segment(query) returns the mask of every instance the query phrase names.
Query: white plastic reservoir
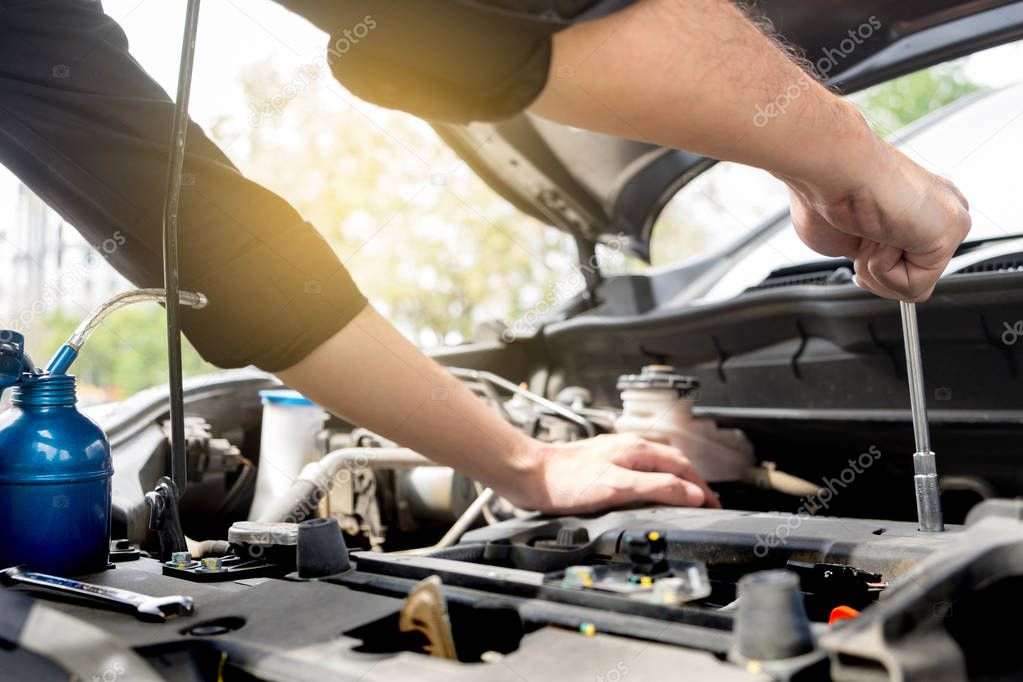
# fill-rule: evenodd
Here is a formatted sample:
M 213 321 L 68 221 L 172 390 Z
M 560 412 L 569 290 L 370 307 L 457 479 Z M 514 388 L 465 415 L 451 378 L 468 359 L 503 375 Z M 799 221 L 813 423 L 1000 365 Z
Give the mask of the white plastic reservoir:
M 316 441 L 317 434 L 321 429 L 328 415 L 318 406 L 296 391 L 288 389 L 272 389 L 259 391 L 263 407 L 260 454 L 255 494 L 249 514 L 249 520 L 259 519 L 263 510 L 276 498 L 286 493 L 305 465 L 321 458 L 321 453 Z
M 676 374 L 673 367 L 664 365 L 651 365 L 643 368 L 639 375 L 625 375 L 619 378 L 618 387 L 621 391 L 623 410 L 615 425 L 615 430 L 620 433 L 630 433 L 680 449 L 692 463 L 703 479 L 710 483 L 741 480 L 747 470 L 755 465 L 753 446 L 745 435 L 737 429 L 719 428 L 713 419 L 693 416 L 692 407 L 699 394 L 699 384 L 695 379 Z

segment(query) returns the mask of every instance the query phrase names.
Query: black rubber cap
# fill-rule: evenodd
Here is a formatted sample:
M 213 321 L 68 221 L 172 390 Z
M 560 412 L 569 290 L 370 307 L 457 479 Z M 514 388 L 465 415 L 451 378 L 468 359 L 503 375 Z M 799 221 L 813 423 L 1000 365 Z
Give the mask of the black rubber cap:
M 762 660 L 776 660 L 797 656 L 813 650 L 815 645 L 809 621 L 803 604 L 798 575 L 788 570 L 767 570 L 748 574 L 738 581 L 738 611 L 735 621 L 735 643 L 739 654 L 747 659 Z
M 334 518 L 314 518 L 300 523 L 298 527 L 297 552 L 297 571 L 300 578 L 321 578 L 340 574 L 350 569 L 351 565 L 348 551 L 340 527 Z

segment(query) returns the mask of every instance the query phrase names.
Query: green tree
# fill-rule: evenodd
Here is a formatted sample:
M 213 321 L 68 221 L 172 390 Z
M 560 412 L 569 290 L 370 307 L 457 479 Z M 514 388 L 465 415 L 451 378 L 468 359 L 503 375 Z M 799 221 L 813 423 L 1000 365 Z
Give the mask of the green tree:
M 921 70 L 878 85 L 851 96 L 852 100 L 862 111 L 873 128 L 881 135 L 889 135 L 927 114 L 955 101 L 980 89 L 979 85 L 972 82 L 966 77 L 961 60 Z
M 147 387 L 167 382 L 167 363 L 165 313 L 159 304 L 147 303 L 118 311 L 94 331 L 72 368 L 71 373 L 76 375 L 81 385 L 102 388 L 102 399 L 121 399 Z M 39 326 L 40 334 L 27 333 L 34 360 L 41 365 L 59 348 L 81 321 L 80 317 L 58 312 L 45 320 L 45 324 Z M 188 341 L 183 339 L 183 372 L 187 377 L 212 371 L 214 367 L 203 360 Z
M 339 88 L 327 72 L 314 79 L 303 77 L 297 93 L 285 87 L 295 76 L 276 72 L 271 64 L 255 64 L 240 76 L 247 99 L 259 109 L 260 103 L 276 103 L 269 118 L 222 117 L 211 131 L 246 174 L 282 195 L 324 234 L 364 292 L 386 316 L 415 341 L 427 346 L 470 339 L 479 323 L 496 318 L 512 321 L 545 297 L 558 280 L 567 276 L 576 268 L 575 250 L 569 237 L 522 214 L 483 183 L 440 139 L 429 125 L 409 115 L 364 104 Z
M 654 227 L 653 260 L 656 265 L 674 263 L 724 245 L 756 227 L 763 219 L 781 208 L 785 197 L 784 187 L 759 171 L 750 176 L 750 169 L 733 164 L 721 164 L 686 185 L 666 206 Z M 849 97 L 863 113 L 873 129 L 882 136 L 887 136 L 926 115 L 977 91 L 980 87 L 968 79 L 961 60 L 921 70 L 878 85 Z
M 274 100 L 280 104 L 269 118 L 254 119 L 239 111 L 216 120 L 211 133 L 249 176 L 282 195 L 320 229 L 372 301 L 412 339 L 424 345 L 467 340 L 481 322 L 494 318 L 513 321 L 538 304 L 564 295 L 564 284 L 578 268 L 575 250 L 567 236 L 524 215 L 493 192 L 423 122 L 405 114 L 370 106 L 343 92 L 325 72 L 285 100 L 279 98 L 294 75 L 277 73 L 270 64 L 257 64 L 240 74 L 247 100 L 256 105 Z M 105 388 L 107 398 L 118 398 L 167 380 L 163 308 L 153 304 L 120 311 L 96 331 L 74 368 L 82 383 Z M 721 231 L 737 221 L 750 222 L 763 212 L 751 198 L 747 207 L 735 206 L 724 186 L 748 181 L 740 174 L 711 174 L 696 181 L 668 206 L 658 225 L 660 263 L 675 262 L 721 241 Z M 957 63 L 923 70 L 872 88 L 852 97 L 881 135 L 889 133 L 977 89 Z M 79 317 L 55 312 L 28 335 L 34 357 L 43 363 L 80 321 Z M 187 376 L 212 370 L 185 341 L 184 369 Z M 637 262 L 625 260 L 616 269 L 638 270 Z M 766 198 L 777 188 L 763 187 L 752 193 Z

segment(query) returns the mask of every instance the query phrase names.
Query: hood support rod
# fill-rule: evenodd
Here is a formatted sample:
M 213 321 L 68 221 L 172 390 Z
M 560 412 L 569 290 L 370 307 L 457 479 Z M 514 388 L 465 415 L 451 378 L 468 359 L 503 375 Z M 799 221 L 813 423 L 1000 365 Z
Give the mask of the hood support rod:
M 179 71 L 170 142 L 170 150 L 163 215 L 163 257 L 167 328 L 169 384 L 169 405 L 171 428 L 170 476 L 176 484 L 179 493 L 184 493 L 187 482 L 187 468 L 183 405 L 183 375 L 182 371 L 179 297 L 178 222 L 183 169 L 189 120 L 188 113 L 200 4 L 200 0 L 188 0 L 179 67 Z

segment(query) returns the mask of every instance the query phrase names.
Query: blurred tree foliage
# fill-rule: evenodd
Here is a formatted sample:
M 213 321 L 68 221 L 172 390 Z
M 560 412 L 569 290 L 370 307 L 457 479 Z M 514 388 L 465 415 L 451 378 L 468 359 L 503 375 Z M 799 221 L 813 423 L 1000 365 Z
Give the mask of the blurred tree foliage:
M 783 185 L 768 174 L 735 164 L 720 164 L 690 183 L 667 205 L 654 226 L 652 250 L 655 265 L 673 264 L 695 255 L 702 255 L 723 247 L 756 228 L 760 222 L 786 205 L 787 193 Z M 922 117 L 979 89 L 978 85 L 968 80 L 961 60 L 915 72 L 865 90 L 850 97 L 863 113 L 873 129 L 882 136 L 887 136 Z
M 913 122 L 927 114 L 978 90 L 980 86 L 968 80 L 961 62 L 952 62 L 909 74 L 853 95 L 851 99 L 864 113 L 872 127 L 881 135 L 888 135 Z
M 565 297 L 565 284 L 577 270 L 576 250 L 568 237 L 525 216 L 489 189 L 436 135 L 428 125 L 403 113 L 383 110 L 360 102 L 339 87 L 325 71 L 299 88 L 287 88 L 296 74 L 281 74 L 268 64 L 255 64 L 241 75 L 247 100 L 255 106 L 252 112 L 230 112 L 213 123 L 211 133 L 247 175 L 285 197 L 323 233 L 373 303 L 415 342 L 427 346 L 471 339 L 478 324 L 494 318 L 512 322 L 542 302 L 549 304 Z M 108 398 L 121 397 L 166 380 L 164 313 L 158 305 L 123 310 L 98 329 L 74 369 L 83 382 L 109 389 Z M 726 220 L 744 230 L 754 214 L 762 216 L 770 201 L 739 208 L 727 203 L 736 193 L 722 192 L 730 174 L 724 174 L 668 206 L 662 220 L 659 262 L 675 262 L 719 244 Z M 931 68 L 873 88 L 854 97 L 877 130 L 884 135 L 976 89 L 957 65 Z M 54 351 L 81 320 L 59 313 L 43 324 L 47 332 L 32 344 L 48 353 Z M 185 341 L 185 374 L 190 375 L 212 370 Z M 266 102 L 275 102 L 271 116 L 251 116 Z M 637 269 L 635 260 L 616 263 L 614 270 Z
M 249 103 L 273 103 L 272 116 L 227 116 L 216 122 L 211 132 L 246 173 L 287 199 L 324 234 L 362 289 L 377 307 L 409 337 L 425 346 L 469 340 L 480 323 L 497 318 L 510 322 L 539 301 L 556 281 L 572 272 L 577 256 L 568 237 L 524 215 L 487 187 L 439 138 L 427 124 L 404 113 L 384 110 L 357 100 L 337 85 L 325 70 L 316 78 L 301 77 L 302 87 L 295 94 L 293 75 L 277 73 L 269 64 L 257 64 L 240 75 Z
M 71 371 L 83 386 L 101 387 L 104 393 L 97 398 L 108 400 L 121 399 L 147 387 L 167 382 L 167 364 L 165 314 L 162 306 L 155 303 L 146 303 L 118 311 L 94 331 Z M 44 365 L 50 355 L 60 347 L 81 321 L 82 315 L 59 312 L 46 320 L 41 336 L 29 335 L 36 364 Z M 214 371 L 214 366 L 204 362 L 188 341 L 183 339 L 183 371 L 187 377 Z M 91 402 L 86 388 L 82 393 L 85 402 Z

